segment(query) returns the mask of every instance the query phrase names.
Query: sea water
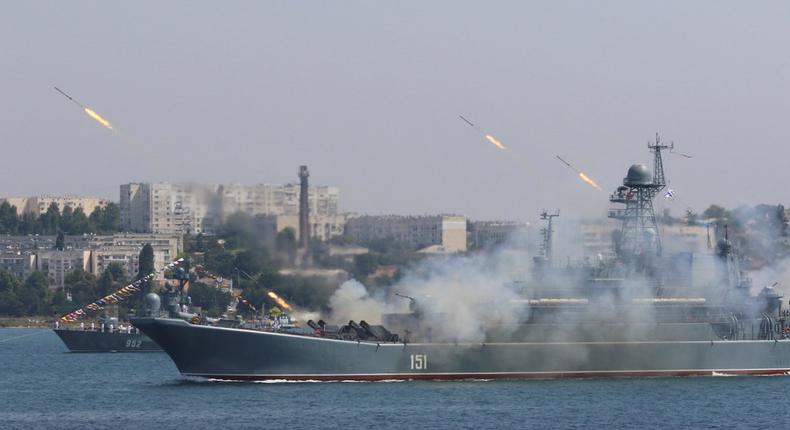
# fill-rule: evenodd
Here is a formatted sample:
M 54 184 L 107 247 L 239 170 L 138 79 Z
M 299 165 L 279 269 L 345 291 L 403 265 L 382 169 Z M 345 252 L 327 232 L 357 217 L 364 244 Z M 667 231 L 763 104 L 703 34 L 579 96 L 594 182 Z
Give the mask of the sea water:
M 194 380 L 182 377 L 165 353 L 70 353 L 50 329 L 0 329 L 0 429 L 194 429 L 267 428 L 271 429 L 426 428 L 790 428 L 788 405 L 789 377 L 726 377 L 581 379 L 530 381 L 378 382 L 233 382 Z

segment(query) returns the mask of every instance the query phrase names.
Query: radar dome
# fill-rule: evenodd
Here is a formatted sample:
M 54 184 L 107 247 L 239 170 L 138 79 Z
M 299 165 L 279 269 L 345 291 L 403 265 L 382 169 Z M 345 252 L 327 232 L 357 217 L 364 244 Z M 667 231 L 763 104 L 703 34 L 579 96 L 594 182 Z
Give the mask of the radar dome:
M 145 308 L 150 312 L 156 312 L 160 310 L 161 304 L 161 299 L 157 294 L 153 293 L 148 293 L 144 298 Z
M 623 181 L 624 185 L 631 186 L 644 186 L 652 184 L 652 176 L 647 166 L 640 164 L 633 164 L 629 169 L 626 176 Z

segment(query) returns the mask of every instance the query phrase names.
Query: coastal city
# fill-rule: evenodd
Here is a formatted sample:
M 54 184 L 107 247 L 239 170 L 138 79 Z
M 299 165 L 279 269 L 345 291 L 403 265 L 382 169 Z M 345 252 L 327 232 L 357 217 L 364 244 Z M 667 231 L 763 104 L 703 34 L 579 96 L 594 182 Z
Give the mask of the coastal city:
M 340 190 L 336 187 L 307 185 L 309 173 L 305 165 L 298 170 L 302 182 L 277 185 L 131 183 L 120 185 L 120 198 L 116 201 L 96 197 L 50 195 L 0 198 L 0 246 L 0 270 L 23 281 L 36 271 L 45 275 L 50 295 L 62 294 L 71 301 L 71 290 L 87 276 L 99 279 L 112 264 L 126 275 L 138 274 L 140 253 L 145 244 L 152 247 L 154 269 L 159 270 L 178 257 L 221 243 L 234 222 L 249 224 L 260 241 L 256 244 L 260 251 L 273 253 L 285 247 L 310 251 L 297 253 L 280 269 L 283 274 L 327 276 L 341 282 L 361 273 L 354 269 L 346 271 L 349 262 L 360 268 L 372 259 L 370 245 L 390 241 L 405 253 L 419 255 L 445 255 L 489 248 L 504 243 L 509 237 L 520 235 L 526 238 L 530 231 L 528 223 L 513 221 L 472 221 L 461 215 L 392 215 L 376 216 L 345 213 L 340 211 Z M 390 278 L 400 269 L 397 265 L 371 262 L 362 270 L 362 274 Z M 214 266 L 210 259 L 208 267 L 227 277 L 229 283 L 240 281 L 228 267 Z M 239 265 L 258 276 L 262 268 Z M 4 308 L 4 313 L 11 315 L 23 309 Z M 305 198 L 307 211 L 300 206 L 300 198 Z
M 131 183 L 120 185 L 119 199 L 115 201 L 98 197 L 70 195 L 60 196 L 0 197 L 0 270 L 20 283 L 36 272 L 46 278 L 47 292 L 39 291 L 36 304 L 9 301 L 1 304 L 3 314 L 21 316 L 42 311 L 40 303 L 55 300 L 64 305 L 73 301 L 72 289 L 79 290 L 86 279 L 96 282 L 112 264 L 115 277 L 129 278 L 138 273 L 140 253 L 145 244 L 153 248 L 153 269 L 160 270 L 179 257 L 189 254 L 226 277 L 225 292 L 232 292 L 234 282 L 249 281 L 249 274 L 259 275 L 264 266 L 252 267 L 234 259 L 231 263 L 205 258 L 204 250 L 224 241 L 234 222 L 254 230 L 260 252 L 274 254 L 287 249 L 291 257 L 278 260 L 281 276 L 323 278 L 335 288 L 352 277 L 382 285 L 391 284 L 406 265 L 422 258 L 488 251 L 504 245 L 522 250 L 525 255 L 538 253 L 547 228 L 541 224 L 504 220 L 478 221 L 459 215 L 364 215 L 342 212 L 338 187 L 308 184 L 309 170 L 303 165 L 298 172 L 300 181 L 287 184 L 211 184 Z M 662 232 L 672 252 L 700 252 L 711 247 L 718 230 L 710 231 L 715 218 L 700 223 L 695 214 L 685 214 L 693 219 L 675 219 L 667 214 L 662 220 Z M 580 245 L 581 253 L 574 254 L 573 259 L 611 253 L 611 235 L 618 225 L 598 220 L 574 222 L 564 234 Z M 704 215 L 723 218 L 724 209 L 713 205 Z M 788 212 L 778 214 L 777 223 L 786 227 Z M 306 211 L 300 206 L 301 188 L 306 190 Z M 240 278 L 238 265 L 244 267 L 245 278 Z M 224 246 L 230 253 L 217 258 L 221 261 L 235 250 Z M 266 307 L 262 296 L 256 306 Z M 324 307 L 328 303 L 308 303 Z M 290 297 L 300 303 L 300 297 Z

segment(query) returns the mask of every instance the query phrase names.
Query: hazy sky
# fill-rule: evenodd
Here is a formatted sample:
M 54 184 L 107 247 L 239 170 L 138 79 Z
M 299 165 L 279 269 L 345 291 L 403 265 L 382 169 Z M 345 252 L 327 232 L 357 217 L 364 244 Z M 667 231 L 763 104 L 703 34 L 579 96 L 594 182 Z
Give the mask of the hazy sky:
M 118 197 L 118 184 L 133 181 L 178 181 L 272 183 L 295 181 L 298 165 L 309 164 L 312 183 L 340 186 L 342 210 L 372 213 L 461 213 L 476 218 L 534 219 L 540 208 L 559 208 L 565 213 L 604 214 L 608 193 L 620 183 L 630 163 L 650 160 L 645 144 L 657 131 L 694 159 L 671 156 L 664 161 L 679 202 L 660 202 L 679 215 L 688 204 L 700 209 L 710 204 L 787 203 L 790 157 L 790 2 L 656 1 L 579 2 L 453 1 L 66 2 L 5 1 L 0 14 L 0 146 L 0 195 L 67 193 Z M 52 89 L 56 85 L 109 119 L 120 131 L 120 135 L 102 128 Z M 553 157 L 560 154 L 599 181 L 607 192 L 596 192 Z M 500 152 L 457 117 L 462 114 L 509 146 Z

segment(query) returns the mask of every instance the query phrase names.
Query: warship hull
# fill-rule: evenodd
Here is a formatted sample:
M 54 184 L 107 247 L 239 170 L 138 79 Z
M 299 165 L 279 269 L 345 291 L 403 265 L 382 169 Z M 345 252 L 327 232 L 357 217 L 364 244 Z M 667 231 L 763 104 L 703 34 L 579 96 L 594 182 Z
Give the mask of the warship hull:
M 162 347 L 184 376 L 229 380 L 409 380 L 496 379 L 530 379 L 643 376 L 706 376 L 720 374 L 772 375 L 790 373 L 790 340 L 711 340 L 643 341 L 442 343 L 400 343 L 338 340 L 300 335 L 190 324 L 183 320 L 159 318 L 139 318 L 131 322 Z
M 148 337 L 143 334 L 116 332 L 107 332 L 84 330 L 54 329 L 55 332 L 71 352 L 146 352 L 163 351 L 160 347 Z

